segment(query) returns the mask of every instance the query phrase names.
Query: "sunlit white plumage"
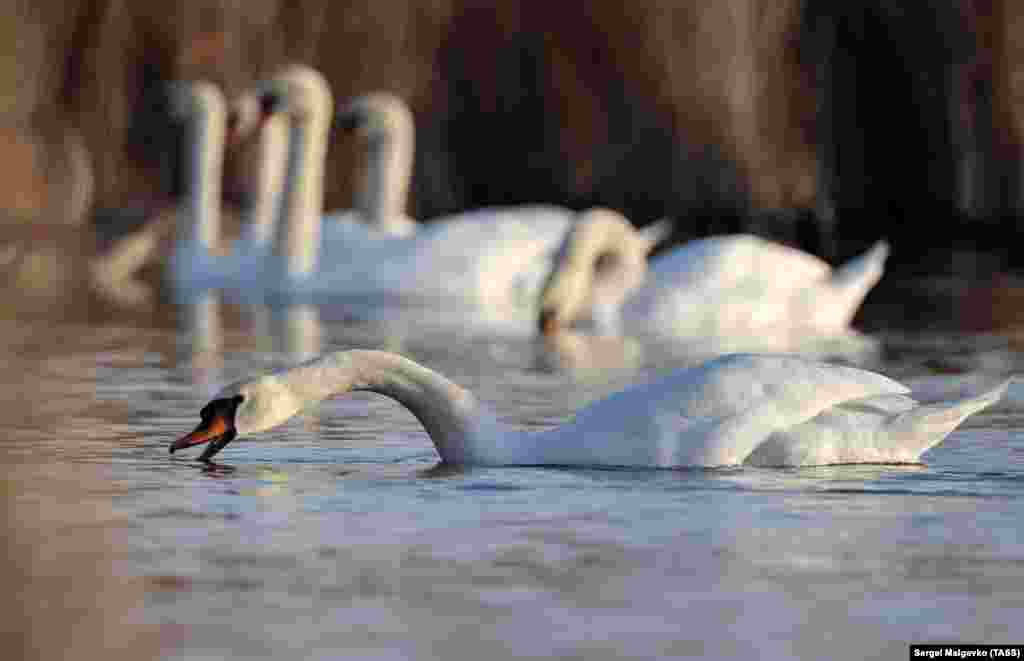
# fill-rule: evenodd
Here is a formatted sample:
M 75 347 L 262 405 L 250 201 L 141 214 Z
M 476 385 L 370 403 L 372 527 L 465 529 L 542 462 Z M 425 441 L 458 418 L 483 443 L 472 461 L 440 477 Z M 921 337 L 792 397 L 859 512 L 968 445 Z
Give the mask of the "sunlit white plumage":
M 172 445 L 171 451 L 210 441 L 211 447 L 202 457 L 207 460 L 235 436 L 272 429 L 305 408 L 336 394 L 362 390 L 388 395 L 409 409 L 422 422 L 443 461 L 457 464 L 658 467 L 750 465 L 808 465 L 842 463 L 916 463 L 923 452 L 940 441 L 965 418 L 998 400 L 1006 388 L 1005 383 L 977 397 L 923 406 L 912 398 L 905 387 L 882 375 L 850 367 L 815 362 L 792 356 L 739 354 L 722 357 L 698 367 L 676 371 L 663 378 L 629 388 L 586 406 L 566 425 L 536 434 L 505 429 L 469 392 L 444 377 L 400 355 L 374 351 L 346 351 L 329 354 L 299 366 L 225 387 L 204 410 L 200 428 Z
M 813 255 L 750 235 L 719 236 L 691 242 L 649 260 L 638 259 L 636 251 L 627 251 L 632 226 L 604 216 L 596 222 L 577 224 L 565 239 L 554 270 L 542 294 L 542 312 L 552 328 L 589 320 L 602 332 L 682 338 L 763 338 L 767 335 L 799 336 L 846 334 L 850 322 L 865 295 L 881 276 L 889 247 L 883 242 L 836 270 Z

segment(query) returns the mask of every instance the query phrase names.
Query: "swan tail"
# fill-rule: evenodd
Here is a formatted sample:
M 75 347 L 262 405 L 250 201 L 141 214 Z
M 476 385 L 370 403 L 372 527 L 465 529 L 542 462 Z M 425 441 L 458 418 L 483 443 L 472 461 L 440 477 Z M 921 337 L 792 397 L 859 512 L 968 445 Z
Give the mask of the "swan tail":
M 649 253 L 658 245 L 669 238 L 673 231 L 674 227 L 674 220 L 669 217 L 665 217 L 649 224 L 637 230 L 640 237 L 646 245 L 646 252 Z
M 1011 380 L 1009 379 L 980 394 L 960 399 L 919 406 L 895 416 L 887 425 L 892 433 L 904 438 L 911 437 L 919 439 L 921 447 L 915 450 L 918 455 L 939 442 L 955 429 L 968 417 L 987 408 L 1003 397 Z
M 840 325 L 845 326 L 849 324 L 860 305 L 870 290 L 878 283 L 884 272 L 884 267 L 890 251 L 889 243 L 881 239 L 864 253 L 853 258 L 836 269 L 832 276 L 831 285 L 844 302 L 843 308 L 846 314 Z

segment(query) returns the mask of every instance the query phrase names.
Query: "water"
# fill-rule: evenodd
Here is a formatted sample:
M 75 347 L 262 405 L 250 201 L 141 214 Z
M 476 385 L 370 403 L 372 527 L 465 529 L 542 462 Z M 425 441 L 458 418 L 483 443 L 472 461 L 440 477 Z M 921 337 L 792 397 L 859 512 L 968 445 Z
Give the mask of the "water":
M 194 463 L 195 451 L 169 455 L 166 446 L 197 423 L 199 409 L 223 383 L 328 350 L 359 347 L 401 351 L 474 389 L 506 421 L 522 429 L 555 424 L 586 401 L 669 367 L 697 360 L 647 343 L 573 340 L 554 349 L 521 339 L 351 319 L 345 309 L 232 307 L 212 301 L 182 311 L 177 328 L 3 322 L 2 405 L 9 555 L 29 569 L 2 578 L 22 582 L 23 628 L 44 649 L 100 649 L 124 658 L 450 659 L 561 658 L 905 658 L 908 643 L 927 641 L 1020 642 L 1024 618 L 1024 400 L 1018 391 L 993 410 L 976 416 L 926 455 L 926 466 L 644 471 L 514 468 L 453 470 L 439 467 L 431 443 L 414 418 L 389 400 L 369 393 L 336 399 L 272 432 L 228 446 L 213 469 Z M 867 364 L 941 395 L 1020 369 L 1023 358 L 1005 338 L 891 335 Z

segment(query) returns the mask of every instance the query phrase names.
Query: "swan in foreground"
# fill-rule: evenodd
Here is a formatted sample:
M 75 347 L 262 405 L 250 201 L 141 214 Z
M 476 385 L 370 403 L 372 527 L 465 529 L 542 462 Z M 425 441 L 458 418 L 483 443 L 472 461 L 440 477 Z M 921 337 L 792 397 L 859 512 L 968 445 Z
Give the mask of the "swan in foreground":
M 299 366 L 239 382 L 222 389 L 200 412 L 201 422 L 194 431 L 171 444 L 170 452 L 208 442 L 199 460 L 208 461 L 233 439 L 276 427 L 307 407 L 335 395 L 355 391 L 371 391 L 391 397 L 409 409 L 424 426 L 443 462 L 454 464 L 658 467 L 749 465 L 774 466 L 862 463 L 913 463 L 972 414 L 1000 399 L 1008 382 L 974 397 L 923 406 L 909 395 L 906 387 L 880 374 L 849 367 L 811 361 L 794 356 L 737 354 L 721 357 L 697 367 L 675 371 L 664 378 L 625 389 L 585 407 L 566 425 L 543 432 L 528 433 L 504 428 L 471 393 L 437 373 L 399 355 L 380 351 L 352 350 L 327 354 Z
M 566 236 L 551 273 L 541 291 L 539 326 L 546 335 L 578 322 L 593 324 L 599 331 L 610 334 L 655 335 L 673 338 L 755 338 L 768 333 L 799 339 L 809 335 L 827 336 L 845 333 L 862 300 L 881 277 L 889 249 L 884 241 L 835 270 L 816 256 L 750 235 L 725 235 L 694 241 L 647 261 L 643 246 L 638 247 L 633 227 L 622 219 L 605 215 L 577 223 Z
M 291 120 L 291 145 L 276 252 L 281 263 L 269 286 L 289 293 L 397 295 L 474 304 L 482 308 L 471 317 L 494 320 L 534 314 L 539 288 L 552 265 L 551 258 L 575 215 L 573 210 L 551 206 L 502 207 L 474 210 L 419 225 L 405 214 L 413 154 L 413 116 L 403 102 L 392 94 L 376 93 L 356 98 L 341 114 L 340 122 L 361 131 L 369 146 L 367 184 L 358 196 L 356 209 L 323 215 L 323 186 L 327 139 L 334 108 L 329 85 L 319 73 L 309 67 L 292 65 L 263 85 L 270 106 L 280 108 Z M 657 240 L 656 229 L 647 232 Z

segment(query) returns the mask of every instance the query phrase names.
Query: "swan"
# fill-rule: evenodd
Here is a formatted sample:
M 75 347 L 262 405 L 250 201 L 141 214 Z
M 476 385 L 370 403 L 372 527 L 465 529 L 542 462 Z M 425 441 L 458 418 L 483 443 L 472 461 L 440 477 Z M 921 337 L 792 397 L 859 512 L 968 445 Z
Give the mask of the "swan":
M 539 325 L 545 335 L 576 322 L 589 322 L 603 332 L 681 338 L 759 339 L 769 334 L 796 341 L 809 336 L 825 337 L 851 333 L 847 327 L 866 294 L 881 277 L 889 247 L 884 241 L 835 270 L 813 255 L 751 235 L 725 235 L 696 240 L 647 261 L 645 252 L 637 246 L 633 227 L 623 219 L 607 214 L 579 220 L 567 234 L 541 292 Z
M 415 137 L 414 115 L 401 98 L 388 92 L 372 92 L 355 98 L 339 111 L 337 118 L 341 128 L 359 135 L 367 145 L 368 151 L 364 184 L 356 192 L 356 204 L 355 209 L 331 213 L 331 219 L 362 222 L 383 233 L 398 236 L 409 236 L 417 230 L 417 222 L 407 215 L 409 186 L 412 180 Z
M 475 305 L 479 309 L 467 318 L 497 321 L 532 313 L 541 282 L 551 267 L 551 258 L 576 212 L 560 207 L 541 205 L 479 209 L 445 217 L 420 226 L 404 214 L 412 160 L 413 123 L 411 113 L 397 97 L 379 92 L 355 99 L 342 113 L 341 122 L 360 126 L 370 146 L 367 186 L 358 197 L 358 209 L 323 215 L 323 183 L 327 136 L 332 117 L 333 99 L 325 78 L 310 67 L 295 65 L 285 69 L 262 86 L 270 104 L 291 118 L 291 139 L 284 208 L 276 239 L 277 266 L 268 284 L 279 291 L 320 294 L 394 295 Z
M 231 218 L 231 232 L 225 232 L 221 198 L 224 155 L 228 140 L 228 102 L 219 87 L 208 81 L 175 81 L 168 88 L 171 115 L 185 124 L 185 151 L 187 180 L 183 202 L 179 208 L 163 213 L 148 221 L 139 229 L 117 239 L 110 251 L 112 256 L 94 275 L 101 280 L 115 280 L 136 271 L 153 258 L 168 255 L 167 278 L 179 294 L 200 291 L 208 288 L 244 285 L 269 252 L 274 221 L 273 210 L 283 184 L 283 171 L 280 166 L 286 134 L 282 119 L 268 118 L 262 122 L 259 133 L 255 199 L 244 218 Z M 245 126 L 230 127 L 233 134 L 256 126 L 251 108 L 258 98 L 236 99 L 236 112 Z
M 172 114 L 185 122 L 187 183 L 183 207 L 177 214 L 174 246 L 170 261 L 169 276 L 176 288 L 186 289 L 211 287 L 221 283 L 225 276 L 233 272 L 230 256 L 221 242 L 221 184 L 227 129 L 227 102 L 221 90 L 213 83 L 206 81 L 181 81 L 171 86 L 169 93 Z
M 370 391 L 391 397 L 409 409 L 426 429 L 442 461 L 450 464 L 596 466 L 649 468 L 729 466 L 743 464 L 765 466 L 919 462 L 922 453 L 940 441 L 969 416 L 1001 398 L 1008 381 L 976 397 L 927 405 L 915 401 L 905 386 L 874 372 L 783 355 L 732 354 L 629 388 L 586 406 L 567 424 L 547 431 L 530 433 L 503 428 L 470 392 L 439 374 L 401 355 L 365 349 L 332 352 L 301 365 L 228 385 L 201 409 L 198 428 L 170 444 L 170 453 L 195 445 L 209 443 L 199 460 L 208 461 L 233 439 L 276 427 L 305 408 L 334 395 L 355 391 Z

